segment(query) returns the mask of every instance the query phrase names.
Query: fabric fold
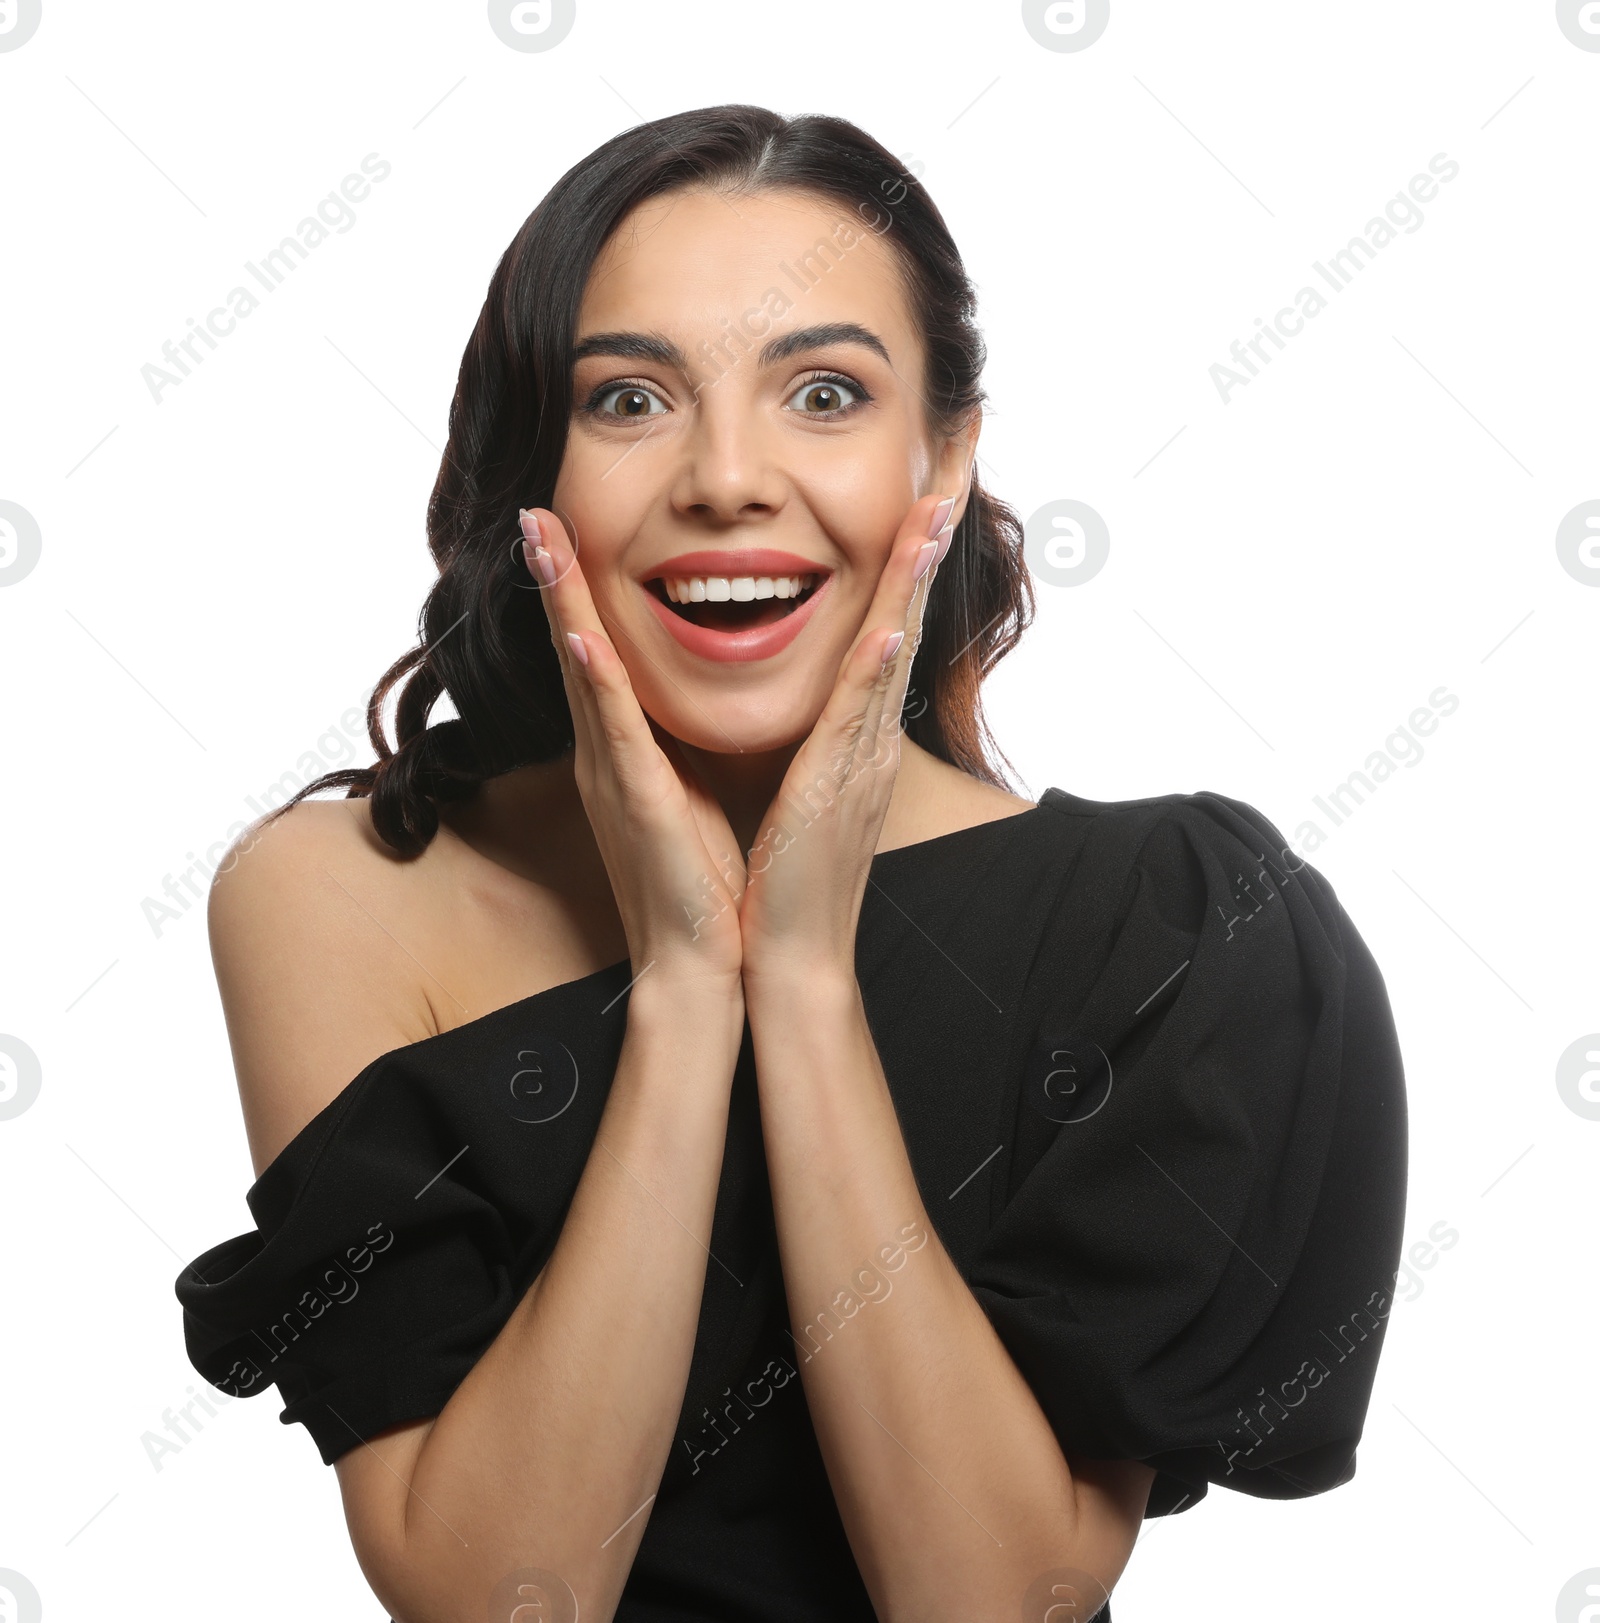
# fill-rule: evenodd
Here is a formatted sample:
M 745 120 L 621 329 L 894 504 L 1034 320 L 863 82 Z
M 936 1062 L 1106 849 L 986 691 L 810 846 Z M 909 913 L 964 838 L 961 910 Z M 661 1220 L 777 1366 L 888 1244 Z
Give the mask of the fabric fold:
M 1030 1384 L 1069 1456 L 1146 1459 L 1161 1471 L 1150 1513 L 1194 1504 L 1214 1481 L 1263 1497 L 1291 1497 L 1332 1487 L 1351 1474 L 1399 1259 L 1404 1201 L 1405 1118 L 1401 1057 L 1380 972 L 1324 877 L 1288 851 L 1276 827 L 1254 809 L 1214 794 L 1178 798 L 1146 834 L 1130 867 L 1116 924 L 1096 953 L 1087 991 L 1051 997 L 1025 1064 L 1018 1133 L 1044 1146 L 1030 1166 L 1013 1165 L 1013 1193 L 965 1271 L 969 1284 Z

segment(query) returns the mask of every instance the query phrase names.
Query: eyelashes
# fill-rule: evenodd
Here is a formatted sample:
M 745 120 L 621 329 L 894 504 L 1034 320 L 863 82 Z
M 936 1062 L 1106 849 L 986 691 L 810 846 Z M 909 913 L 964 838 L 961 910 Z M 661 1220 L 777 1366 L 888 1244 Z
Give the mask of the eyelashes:
M 872 394 L 857 379 L 832 370 L 816 370 L 800 379 L 786 398 L 784 408 L 813 421 L 831 422 L 845 419 L 873 400 Z M 642 379 L 612 379 L 596 388 L 576 410 L 592 420 L 615 424 L 643 421 L 667 414 L 673 409 L 665 404 L 657 387 Z M 795 407 L 792 402 L 809 397 L 827 398 L 829 394 L 846 396 L 836 404 L 811 411 Z M 626 403 L 627 409 L 616 409 Z
M 854 397 L 840 406 L 813 412 L 803 411 L 802 415 L 825 421 L 832 420 L 848 415 L 855 406 L 867 403 L 872 398 L 858 382 L 842 374 L 823 371 L 810 375 L 802 380 L 790 397 L 790 401 L 816 393 L 820 394 L 828 391 L 845 393 Z
M 578 410 L 593 417 L 610 417 L 617 421 L 632 421 L 665 414 L 668 409 L 651 386 L 639 381 L 626 380 L 608 382 L 594 391 Z M 635 397 L 644 399 L 647 410 L 620 412 L 606 409 L 603 403 L 615 396 L 619 399 Z M 655 411 L 648 410 L 651 403 L 661 408 Z

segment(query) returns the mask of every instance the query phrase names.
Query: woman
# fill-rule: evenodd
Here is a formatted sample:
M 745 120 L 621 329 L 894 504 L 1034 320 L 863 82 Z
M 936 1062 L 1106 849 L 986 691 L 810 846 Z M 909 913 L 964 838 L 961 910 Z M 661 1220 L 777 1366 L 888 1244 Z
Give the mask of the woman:
M 1120 1576 L 1143 1517 L 1191 1507 L 1214 1481 L 1270 1498 L 1318 1493 L 1351 1475 L 1398 1257 L 1405 1174 L 1402 1067 L 1381 975 L 1328 885 L 1255 809 L 1211 792 L 1102 804 L 1051 788 L 1036 805 L 1008 791 L 990 759 L 978 685 L 1032 615 L 1017 521 L 974 477 L 982 357 L 969 282 L 938 212 L 879 145 L 847 122 L 727 106 L 665 118 L 612 139 L 560 180 L 501 259 L 463 362 L 428 530 L 439 571 L 418 646 L 387 672 L 368 710 L 378 765 L 317 780 L 349 797 L 282 809 L 213 889 L 212 940 L 257 1178 L 247 1197 L 257 1228 L 202 1255 L 176 1282 L 195 1366 L 229 1393 L 278 1389 L 338 1473 L 356 1556 L 395 1619 L 1087 1618 Z M 382 701 L 401 679 L 395 752 L 382 736 Z M 427 724 L 445 693 L 458 718 Z

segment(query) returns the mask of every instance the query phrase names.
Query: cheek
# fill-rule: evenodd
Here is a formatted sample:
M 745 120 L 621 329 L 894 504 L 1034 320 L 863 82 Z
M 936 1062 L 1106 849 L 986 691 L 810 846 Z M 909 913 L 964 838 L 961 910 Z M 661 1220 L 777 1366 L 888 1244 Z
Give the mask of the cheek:
M 905 444 L 864 446 L 856 453 L 818 458 L 793 473 L 796 488 L 823 528 L 859 564 L 881 570 L 896 531 L 919 492 L 916 471 Z
M 636 534 L 650 506 L 651 492 L 641 486 L 639 471 L 628 466 L 636 457 L 619 463 L 621 450 L 587 443 L 569 446 L 552 497 L 551 507 L 564 521 L 598 599 L 602 575 L 614 564 L 630 537 Z

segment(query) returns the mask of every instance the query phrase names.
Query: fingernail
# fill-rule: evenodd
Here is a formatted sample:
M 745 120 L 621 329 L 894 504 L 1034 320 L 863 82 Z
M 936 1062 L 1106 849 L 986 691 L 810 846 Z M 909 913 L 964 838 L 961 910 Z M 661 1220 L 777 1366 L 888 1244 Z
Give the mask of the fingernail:
M 519 509 L 519 518 L 524 535 L 528 539 L 538 545 L 542 540 L 542 531 L 539 519 L 535 513 L 526 509 Z
M 919 581 L 933 563 L 938 549 L 938 544 L 931 540 L 924 543 L 919 549 L 913 571 L 913 582 Z
M 940 501 L 933 511 L 927 532 L 930 538 L 937 537 L 943 529 L 948 525 L 957 497 L 951 496 Z
M 904 631 L 895 631 L 885 643 L 882 656 L 882 663 L 886 665 L 892 660 L 902 643 L 905 635 Z
M 589 656 L 580 636 L 574 632 L 568 632 L 566 636 L 571 650 L 580 663 L 587 666 L 589 662 Z
M 540 545 L 534 546 L 529 550 L 525 540 L 525 548 L 530 566 L 537 574 L 544 586 L 552 586 L 556 579 L 556 569 L 551 555 Z
M 941 532 L 938 538 L 938 549 L 933 560 L 936 565 L 942 562 L 952 543 L 955 527 L 951 526 Z

